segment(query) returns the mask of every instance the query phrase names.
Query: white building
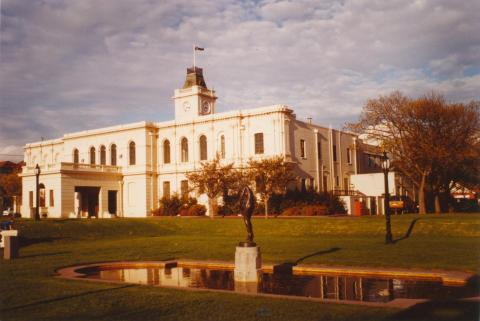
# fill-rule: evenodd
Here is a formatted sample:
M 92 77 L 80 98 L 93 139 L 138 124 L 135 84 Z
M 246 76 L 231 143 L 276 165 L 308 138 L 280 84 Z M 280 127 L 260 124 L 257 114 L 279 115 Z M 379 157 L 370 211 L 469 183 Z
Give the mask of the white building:
M 291 108 L 283 105 L 278 105 L 219 113 L 215 112 L 216 93 L 206 87 L 201 68 L 189 68 L 183 88 L 174 91 L 175 119 L 167 122 L 143 122 L 66 134 L 62 138 L 26 144 L 24 159 L 26 163 L 22 172 L 23 190 L 22 216 L 33 217 L 36 195 L 36 178 L 34 169 L 37 164 L 40 168 L 40 212 L 49 217 L 84 217 L 91 215 L 106 217 L 113 215 L 124 217 L 144 217 L 157 207 L 162 196 L 174 193 L 184 194 L 189 187 L 184 174 L 199 167 L 202 161 L 213 159 L 217 153 L 227 163 L 234 162 L 235 166 L 242 166 L 252 159 L 281 155 L 285 160 L 295 162 L 300 184 L 322 191 L 339 190 L 349 190 L 351 186 L 350 176 L 360 172 L 379 171 L 367 166 L 362 142 L 353 134 L 327 128 L 297 119 Z

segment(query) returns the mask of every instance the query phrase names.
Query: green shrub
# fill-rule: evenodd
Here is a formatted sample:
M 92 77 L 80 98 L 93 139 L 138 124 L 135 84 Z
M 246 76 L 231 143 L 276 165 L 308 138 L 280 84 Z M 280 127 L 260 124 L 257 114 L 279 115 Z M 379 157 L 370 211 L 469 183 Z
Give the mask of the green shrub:
M 150 213 L 154 216 L 198 216 L 205 215 L 206 209 L 204 205 L 199 205 L 196 198 L 188 197 L 179 198 L 177 194 L 172 195 L 174 196 L 168 197 L 163 197 L 160 201 L 160 206 L 156 209 Z
M 314 211 L 312 215 L 341 214 L 346 213 L 346 211 L 343 202 L 336 196 L 329 193 L 322 192 L 321 194 L 314 191 L 306 191 L 292 190 L 283 195 L 273 195 L 269 201 L 269 205 L 270 213 L 275 215 L 284 214 L 286 210 L 295 207 L 314 206 L 321 206 L 325 209 L 317 208 L 305 209 L 305 214 L 294 214 L 297 215 L 305 215 L 310 216 L 310 212 Z M 288 215 L 290 215 L 292 211 L 288 211 Z M 325 214 L 321 212 L 325 210 Z
M 306 205 L 301 208 L 301 212 L 303 216 L 315 216 L 326 215 L 327 213 L 327 207 L 323 205 Z
M 332 196 L 329 203 L 328 204 L 328 214 L 345 214 L 347 213 L 344 202 L 342 200 L 335 196 Z
M 240 214 L 240 208 L 238 200 L 238 194 L 229 195 L 227 194 L 223 196 L 223 205 L 218 207 L 218 214 L 223 216 L 230 215 L 235 215 Z
M 295 206 L 297 207 L 291 207 L 286 209 L 282 212 L 282 216 L 300 216 L 302 211 L 300 206 Z
M 194 204 L 188 209 L 187 214 L 189 216 L 204 216 L 206 213 L 206 207 L 203 205 L 198 204 Z
M 317 216 L 326 215 L 327 213 L 327 207 L 323 205 L 305 205 L 301 206 L 296 206 L 285 209 L 282 213 L 282 216 Z

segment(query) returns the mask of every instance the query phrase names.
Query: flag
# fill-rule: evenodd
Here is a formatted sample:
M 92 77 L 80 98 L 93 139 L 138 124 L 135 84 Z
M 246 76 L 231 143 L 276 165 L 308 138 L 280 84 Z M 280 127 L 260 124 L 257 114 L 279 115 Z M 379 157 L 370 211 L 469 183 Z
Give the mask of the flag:
M 197 51 L 204 51 L 204 48 L 198 47 L 196 45 L 194 49 Z

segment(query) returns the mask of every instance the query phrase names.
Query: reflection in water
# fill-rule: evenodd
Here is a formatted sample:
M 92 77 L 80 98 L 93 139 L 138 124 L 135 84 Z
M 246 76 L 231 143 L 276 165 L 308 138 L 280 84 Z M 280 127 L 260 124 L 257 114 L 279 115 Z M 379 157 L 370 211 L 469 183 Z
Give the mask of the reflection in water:
M 105 268 L 99 267 L 80 270 L 78 272 L 86 274 L 85 278 L 90 278 L 131 283 L 188 288 L 197 288 L 227 290 L 236 292 L 259 293 L 309 297 L 323 299 L 362 301 L 373 302 L 387 302 L 397 298 L 424 299 L 442 299 L 472 296 L 478 295 L 478 290 L 473 287 L 453 287 L 443 286 L 440 281 L 427 281 L 411 279 L 392 279 L 337 275 L 312 275 L 278 274 L 263 273 L 260 283 L 251 283 L 235 282 L 233 278 L 233 271 L 229 270 L 177 266 L 175 267 L 113 268 Z

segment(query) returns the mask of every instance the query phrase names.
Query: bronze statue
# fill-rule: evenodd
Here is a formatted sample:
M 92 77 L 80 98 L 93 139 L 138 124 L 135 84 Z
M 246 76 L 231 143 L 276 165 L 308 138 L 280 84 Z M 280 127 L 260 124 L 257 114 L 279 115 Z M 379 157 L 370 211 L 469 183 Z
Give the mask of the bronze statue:
M 247 240 L 244 242 L 240 242 L 239 245 L 246 247 L 252 246 L 256 246 L 256 243 L 253 242 L 254 235 L 252 226 L 251 219 L 255 206 L 255 198 L 253 193 L 251 189 L 247 186 L 245 186 L 240 193 L 239 198 L 240 208 L 247 231 Z

